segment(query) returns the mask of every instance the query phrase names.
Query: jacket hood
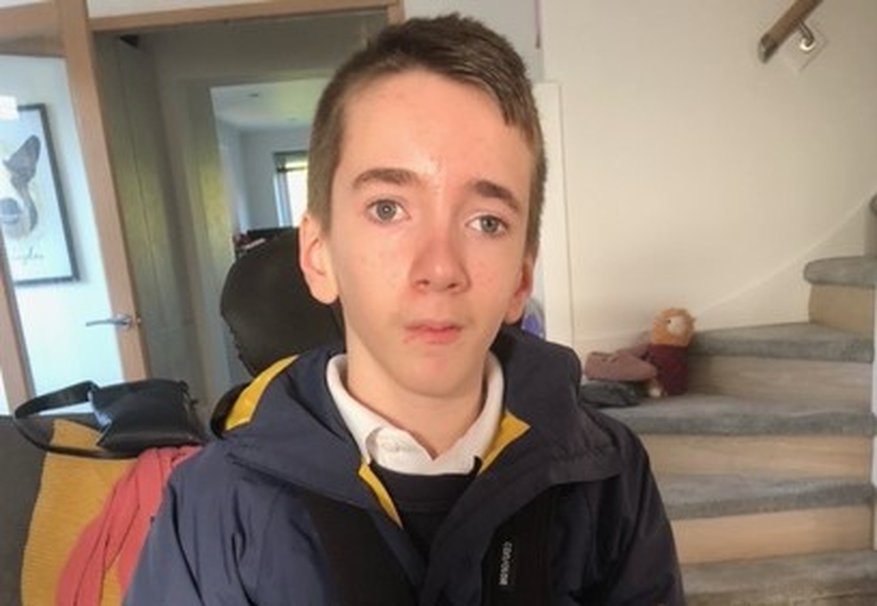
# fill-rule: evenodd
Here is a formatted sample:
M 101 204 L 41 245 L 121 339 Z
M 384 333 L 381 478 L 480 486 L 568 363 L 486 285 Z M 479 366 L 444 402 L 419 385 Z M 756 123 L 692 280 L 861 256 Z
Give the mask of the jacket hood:
M 502 365 L 505 381 L 503 423 L 512 419 L 520 429 L 513 439 L 498 444 L 489 466 L 485 464 L 480 472 L 488 494 L 499 494 L 511 504 L 533 496 L 553 484 L 603 479 L 621 471 L 617 442 L 612 432 L 604 431 L 599 420 L 577 402 L 581 370 L 579 359 L 571 349 L 544 341 L 513 328 L 503 328 L 491 348 Z M 255 379 L 233 406 L 228 416 L 237 425 L 222 436 L 231 457 L 240 464 L 319 494 L 367 508 L 379 508 L 370 488 L 357 476 L 363 460 L 331 397 L 326 382 L 326 366 L 330 358 L 344 350 L 340 344 L 315 349 L 294 359 L 277 363 Z

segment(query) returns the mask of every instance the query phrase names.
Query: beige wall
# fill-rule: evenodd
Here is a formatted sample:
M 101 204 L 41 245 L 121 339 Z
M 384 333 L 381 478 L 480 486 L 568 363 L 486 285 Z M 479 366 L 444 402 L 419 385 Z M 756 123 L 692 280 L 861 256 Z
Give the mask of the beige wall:
M 670 305 L 685 305 L 698 317 L 700 328 L 804 319 L 807 291 L 799 276 L 805 261 L 824 255 L 862 253 L 866 248 L 866 202 L 877 190 L 877 73 L 876 1 L 858 0 L 822 3 L 810 21 L 828 40 L 827 46 L 804 70 L 796 71 L 779 55 L 766 66 L 756 59 L 756 40 L 790 4 L 785 0 L 629 0 L 623 3 L 594 0 L 551 0 L 543 3 L 544 78 L 560 83 L 571 264 L 575 342 L 579 351 L 626 342 L 646 327 L 655 311 Z

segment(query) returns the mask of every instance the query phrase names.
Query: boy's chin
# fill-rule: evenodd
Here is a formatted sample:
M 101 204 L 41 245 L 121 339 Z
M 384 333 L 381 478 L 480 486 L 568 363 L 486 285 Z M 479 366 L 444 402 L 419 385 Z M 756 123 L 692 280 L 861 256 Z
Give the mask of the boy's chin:
M 409 368 L 404 377 L 399 377 L 402 381 L 406 391 L 424 398 L 440 400 L 465 397 L 475 391 L 480 392 L 483 382 L 483 365 L 478 373 L 472 373 L 470 368 L 450 368 L 446 365 L 434 364 L 418 364 L 413 368 Z

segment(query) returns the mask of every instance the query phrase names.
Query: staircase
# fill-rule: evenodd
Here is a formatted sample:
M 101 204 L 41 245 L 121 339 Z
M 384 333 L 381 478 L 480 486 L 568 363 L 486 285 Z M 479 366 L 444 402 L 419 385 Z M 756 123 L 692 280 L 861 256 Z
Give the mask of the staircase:
M 646 401 L 638 407 L 608 410 L 640 435 L 648 450 L 674 529 L 689 605 L 840 604 L 847 606 L 877 604 L 877 554 L 874 550 L 874 490 L 871 483 L 872 447 L 877 424 L 871 411 L 875 289 L 877 282 L 877 256 L 818 260 L 808 265 L 803 276 L 811 283 L 810 322 L 708 331 L 697 335 L 690 351 L 690 390 L 687 396 Z

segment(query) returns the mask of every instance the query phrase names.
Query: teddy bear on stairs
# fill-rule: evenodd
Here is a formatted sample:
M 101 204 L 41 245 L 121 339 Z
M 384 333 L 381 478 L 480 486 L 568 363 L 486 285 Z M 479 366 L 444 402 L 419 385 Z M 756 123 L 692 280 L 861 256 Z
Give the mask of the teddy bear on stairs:
M 662 311 L 655 317 L 648 341 L 632 347 L 619 350 L 613 353 L 593 352 L 586 359 L 584 374 L 589 380 L 600 382 L 600 389 L 620 383 L 625 387 L 633 386 L 640 387 L 650 397 L 658 397 L 680 395 L 686 392 L 688 383 L 687 350 L 694 332 L 694 318 L 683 308 L 670 308 Z

